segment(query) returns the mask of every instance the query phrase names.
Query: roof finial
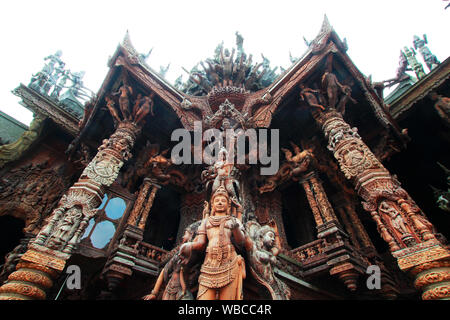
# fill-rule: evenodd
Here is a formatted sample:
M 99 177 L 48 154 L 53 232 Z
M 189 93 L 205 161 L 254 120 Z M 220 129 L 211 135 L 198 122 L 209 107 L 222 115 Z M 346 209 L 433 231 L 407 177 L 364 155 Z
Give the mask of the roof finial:
M 330 23 L 326 14 L 324 14 L 324 17 L 320 33 L 326 33 L 332 30 L 332 27 Z
M 129 31 L 127 28 L 126 33 L 122 42 L 123 45 L 125 46 L 129 46 L 131 45 L 131 41 L 129 33 Z

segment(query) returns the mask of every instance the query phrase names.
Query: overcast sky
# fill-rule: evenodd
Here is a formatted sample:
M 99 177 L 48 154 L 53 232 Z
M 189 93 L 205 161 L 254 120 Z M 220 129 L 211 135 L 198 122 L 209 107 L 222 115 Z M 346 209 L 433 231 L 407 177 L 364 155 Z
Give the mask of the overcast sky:
M 216 46 L 223 40 L 226 47 L 232 48 L 235 44 L 235 32 L 239 31 L 244 38 L 244 50 L 254 56 L 253 62 L 261 62 L 261 52 L 270 60 L 273 67 L 280 66 L 286 68 L 290 66 L 289 51 L 295 58 L 300 56 L 307 50 L 302 37 L 311 40 L 318 34 L 325 14 L 341 39 L 346 38 L 349 46 L 348 54 L 361 72 L 367 76 L 371 74 L 374 82 L 395 77 L 400 50 L 405 46 L 412 47 L 413 35 L 427 34 L 429 48 L 441 62 L 450 55 L 449 31 L 450 27 L 450 9 L 443 10 L 448 2 L 441 0 L 380 0 L 376 1 L 358 0 L 311 0 L 305 1 L 265 0 L 183 1 L 167 0 L 156 3 L 141 0 L 105 1 L 93 0 L 63 1 L 39 0 L 33 1 L 0 1 L 0 27 L 3 43 L 0 55 L 0 110 L 27 124 L 32 120 L 32 114 L 18 104 L 19 99 L 10 92 L 21 83 L 28 84 L 32 74 L 41 70 L 44 64 L 43 58 L 59 50 L 63 52 L 62 59 L 71 71 L 86 71 L 83 82 L 90 89 L 97 92 L 106 75 L 108 57 L 112 55 L 128 29 L 133 43 L 138 52 L 146 53 L 153 47 L 153 51 L 147 61 L 150 66 L 158 72 L 159 67 L 172 63 L 165 78 L 172 83 L 181 74 L 186 81 L 187 75 L 181 70 L 182 66 L 189 70 L 200 61 L 212 56 Z

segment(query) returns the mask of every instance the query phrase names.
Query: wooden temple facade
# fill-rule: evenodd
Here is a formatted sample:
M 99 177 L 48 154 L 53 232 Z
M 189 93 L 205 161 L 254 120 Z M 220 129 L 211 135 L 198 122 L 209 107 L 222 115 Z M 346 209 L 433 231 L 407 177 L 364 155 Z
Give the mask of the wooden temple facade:
M 370 82 L 357 68 L 347 54 L 347 47 L 325 18 L 322 28 L 303 56 L 278 75 L 266 62 L 257 65 L 243 50 L 241 38 L 232 52 L 220 48 L 215 57 L 202 63 L 203 69 L 192 70 L 187 84 L 174 86 L 150 68 L 126 37 L 108 62 L 109 70 L 99 92 L 81 108 L 71 99 L 72 106 L 55 99 L 41 85 L 21 85 L 13 91 L 35 115 L 34 121 L 17 142 L 0 146 L 0 225 L 4 258 L 1 276 L 0 299 L 140 299 L 151 291 L 164 268 L 179 251 L 185 229 L 204 218 L 205 201 L 210 201 L 208 164 L 174 164 L 169 154 L 176 144 L 170 137 L 176 129 L 186 129 L 194 138 L 196 122 L 205 129 L 279 129 L 279 169 L 273 175 L 261 175 L 262 163 L 236 165 L 233 178 L 239 203 L 238 218 L 247 232 L 254 226 L 271 228 L 275 235 L 277 251 L 269 262 L 255 262 L 240 246 L 235 248 L 244 258 L 247 274 L 243 282 L 243 299 L 445 299 L 450 297 L 450 252 L 447 244 L 450 216 L 445 210 L 446 167 L 450 166 L 448 151 L 450 140 L 449 129 L 450 63 L 447 59 L 392 96 L 388 103 L 378 85 Z M 66 285 L 68 266 L 79 265 L 81 272 L 81 289 L 69 289 Z M 196 297 L 199 267 L 194 267 L 187 280 L 188 290 Z M 380 270 L 380 287 L 368 286 L 370 265 Z M 441 196 L 441 206 L 436 203 L 436 193 Z M 162 290 L 154 296 L 162 299 Z

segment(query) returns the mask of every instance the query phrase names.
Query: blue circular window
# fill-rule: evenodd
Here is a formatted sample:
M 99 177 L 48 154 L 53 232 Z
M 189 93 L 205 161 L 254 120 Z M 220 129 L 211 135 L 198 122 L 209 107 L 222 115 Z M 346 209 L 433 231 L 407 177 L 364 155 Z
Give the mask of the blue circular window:
M 105 211 L 107 216 L 111 219 L 115 220 L 121 217 L 123 214 L 126 208 L 126 202 L 122 199 L 120 198 L 116 198 L 118 197 L 110 199 L 110 200 L 106 206 Z
M 115 227 L 113 223 L 109 221 L 103 221 L 99 223 L 98 223 L 95 228 L 90 238 L 91 240 L 92 245 L 96 248 L 101 249 L 103 248 L 109 243 L 115 232 Z

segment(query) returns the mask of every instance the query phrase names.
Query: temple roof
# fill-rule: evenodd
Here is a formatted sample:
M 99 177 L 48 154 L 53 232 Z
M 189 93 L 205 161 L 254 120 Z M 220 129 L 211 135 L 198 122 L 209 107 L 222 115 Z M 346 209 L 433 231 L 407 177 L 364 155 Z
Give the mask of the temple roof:
M 319 33 L 309 44 L 308 48 L 301 58 L 291 65 L 287 70 L 275 77 L 275 71 L 266 65 L 266 73 L 271 71 L 271 78 L 264 81 L 264 72 L 258 70 L 262 64 L 253 64 L 242 48 L 242 43 L 238 41 L 237 56 L 233 64 L 236 68 L 224 72 L 225 62 L 233 55 L 219 46 L 214 58 L 206 60 L 203 70 L 197 70 L 196 80 L 192 79 L 192 71 L 190 80 L 181 88 L 177 88 L 162 77 L 147 64 L 144 56 L 137 51 L 132 44 L 128 31 L 108 63 L 109 71 L 97 95 L 93 110 L 83 130 L 87 131 L 99 109 L 105 105 L 104 100 L 105 95 L 112 90 L 116 90 L 119 85 L 128 79 L 133 79 L 146 93 L 155 92 L 164 106 L 174 112 L 184 128 L 192 131 L 194 121 L 202 121 L 202 114 L 212 114 L 217 111 L 219 105 L 229 99 L 243 115 L 247 111 L 252 117 L 256 127 L 269 127 L 272 117 L 289 96 L 296 95 L 300 84 L 308 82 L 316 75 L 322 75 L 326 67 L 328 57 L 333 56 L 336 61 L 332 63 L 332 68 L 339 64 L 344 77 L 350 77 L 352 82 L 357 86 L 384 130 L 391 130 L 401 139 L 400 129 L 387 110 L 382 99 L 377 94 L 372 86 L 354 64 L 346 53 L 347 49 L 346 41 L 341 40 L 325 16 Z M 209 86 L 200 85 L 201 80 L 209 80 Z M 245 77 L 239 77 L 239 71 L 244 71 Z M 252 81 L 247 81 L 252 75 L 254 70 L 254 76 Z M 186 104 L 196 108 L 186 108 Z
M 388 96 L 387 100 L 390 106 L 389 110 L 394 118 L 396 119 L 400 117 L 414 106 L 414 104 L 425 97 L 432 91 L 439 87 L 445 81 L 450 78 L 450 58 L 447 58 L 420 80 L 403 89 L 401 87 L 395 92 L 393 92 L 391 96 Z M 394 93 L 398 93 L 395 96 Z

